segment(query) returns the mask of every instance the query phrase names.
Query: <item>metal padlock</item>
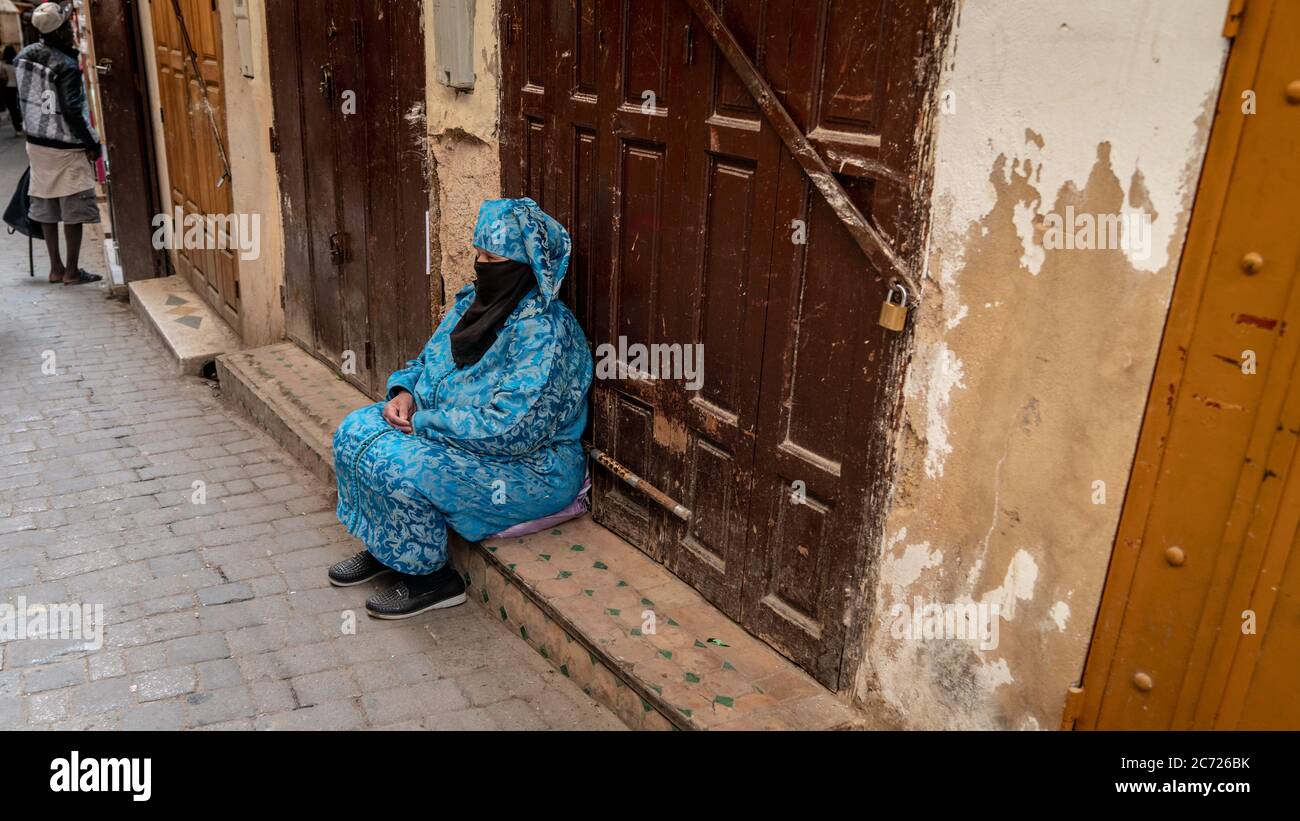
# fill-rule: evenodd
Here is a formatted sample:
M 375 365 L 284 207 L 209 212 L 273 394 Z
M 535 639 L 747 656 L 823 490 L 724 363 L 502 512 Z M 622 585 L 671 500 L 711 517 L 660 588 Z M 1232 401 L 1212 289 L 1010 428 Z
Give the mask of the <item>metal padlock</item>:
M 881 308 L 879 323 L 883 327 L 892 331 L 899 332 L 904 329 L 907 318 L 908 310 L 907 306 L 908 296 L 906 289 L 900 283 L 893 283 Z M 891 301 L 892 294 L 896 291 L 901 292 L 902 298 L 900 302 L 896 304 Z

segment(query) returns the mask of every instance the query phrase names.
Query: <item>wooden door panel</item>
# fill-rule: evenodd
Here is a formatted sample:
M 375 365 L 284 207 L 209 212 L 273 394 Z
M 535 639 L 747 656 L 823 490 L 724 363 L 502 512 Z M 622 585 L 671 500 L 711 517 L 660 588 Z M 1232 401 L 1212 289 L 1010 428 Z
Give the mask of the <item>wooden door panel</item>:
M 680 282 L 679 226 L 668 215 L 679 205 L 683 146 L 673 137 L 680 133 L 682 112 L 669 103 L 680 73 L 667 32 L 683 20 L 683 10 L 675 5 L 637 0 L 605 0 L 574 16 L 579 21 L 591 19 L 600 56 L 595 99 L 598 207 L 610 216 L 602 224 L 600 259 L 609 267 L 596 287 L 609 297 L 599 304 L 605 315 L 592 315 L 593 342 L 630 345 L 682 339 L 665 323 L 665 293 Z M 666 382 L 633 379 L 597 380 L 592 393 L 598 417 L 593 424 L 593 441 L 652 482 L 665 489 L 682 482 L 655 441 L 664 437 Z M 662 519 L 640 496 L 615 485 L 607 475 L 597 475 L 597 517 L 656 558 L 663 558 Z M 558 73 L 567 80 L 578 67 L 570 49 L 569 64 Z M 582 38 L 581 25 L 573 27 L 573 40 Z M 590 100 L 590 94 L 578 91 L 573 97 Z M 569 85 L 556 78 L 557 93 Z
M 286 321 L 291 337 L 339 371 L 344 378 L 372 396 L 382 396 L 387 375 L 418 354 L 428 337 L 431 317 L 426 223 L 428 204 L 422 22 L 419 5 L 391 0 L 378 4 L 356 0 L 332 0 L 319 13 L 299 14 L 303 6 L 291 0 L 272 0 L 267 17 L 283 22 L 286 36 L 271 42 L 271 63 L 283 68 L 272 75 L 277 127 L 282 142 L 280 168 L 287 255 L 300 264 L 286 267 Z
M 151 8 L 159 91 L 164 125 L 164 143 L 166 147 L 171 207 L 180 207 L 184 216 L 197 215 L 205 221 L 206 249 L 175 248 L 173 257 L 179 273 L 231 324 L 238 328 L 239 299 L 236 237 L 226 233 L 227 221 L 218 218 L 231 213 L 232 204 L 229 184 L 218 185 L 225 172 L 203 101 L 205 89 L 214 114 L 223 148 L 227 146 L 221 56 L 221 34 L 218 13 L 211 4 L 197 0 L 181 0 L 180 6 L 198 66 L 197 76 L 184 43 L 181 27 L 170 2 L 153 2 Z
M 434 299 L 431 289 L 430 252 L 429 142 L 427 119 L 425 49 L 422 4 L 390 0 L 385 17 L 390 20 L 389 49 L 393 56 L 385 75 L 372 77 L 369 83 L 386 82 L 394 87 L 395 105 L 390 114 L 391 131 L 396 135 L 393 173 L 397 179 L 391 189 L 383 190 L 372 184 L 371 190 L 392 196 L 396 212 L 394 242 L 390 257 L 383 254 L 371 256 L 371 271 L 378 267 L 393 272 L 392 287 L 383 279 L 371 283 L 371 328 L 385 317 L 392 317 L 392 336 L 383 340 L 376 351 L 373 383 L 377 394 L 384 393 L 387 376 L 421 351 L 432 333 L 431 320 Z
M 894 342 L 875 321 L 884 289 L 866 274 L 866 263 L 855 243 L 787 153 L 782 156 L 780 211 L 806 215 L 807 244 L 778 243 L 774 255 L 774 282 L 769 301 L 758 436 L 742 623 L 826 682 L 833 682 L 838 672 L 855 561 L 864 549 L 865 503 L 871 482 L 878 478 L 879 462 L 870 456 L 871 437 L 893 393 L 881 384 L 881 368 Z
M 741 623 L 798 662 L 828 687 L 838 687 L 847 631 L 860 606 L 853 598 L 858 577 L 866 570 L 868 538 L 880 528 L 868 501 L 880 498 L 888 480 L 886 458 L 889 423 L 898 393 L 894 373 L 898 339 L 875 322 L 885 295 L 885 272 L 876 271 L 785 147 L 781 147 L 773 246 L 749 527 Z M 825 1 L 812 7 L 781 1 L 768 7 L 769 23 L 788 35 L 789 52 L 768 57 L 791 116 L 819 148 L 857 209 L 892 235 L 919 234 L 922 171 L 913 145 L 922 102 L 916 73 L 926 54 L 929 8 L 922 2 L 844 4 Z M 788 227 L 796 219 L 807 230 L 804 244 L 791 241 Z M 911 178 L 902 195 L 887 181 L 888 177 Z M 912 238 L 899 246 L 905 257 L 920 244 Z
M 338 369 L 347 346 L 342 325 L 343 302 L 338 269 L 331 257 L 331 239 L 339 230 L 337 167 L 340 161 L 338 155 L 338 127 L 334 114 L 333 58 L 330 33 L 330 13 L 308 15 L 300 20 L 300 59 L 298 67 L 301 102 L 302 130 L 308 236 L 311 259 L 310 275 L 314 322 L 313 353 Z
M 344 378 L 372 395 L 376 394 L 380 358 L 391 367 L 401 315 L 392 304 L 403 275 L 395 264 L 375 264 L 397 247 L 397 211 L 392 206 L 399 188 L 394 173 L 400 131 L 396 129 L 396 78 L 391 74 L 393 22 L 386 2 L 378 4 L 364 0 L 334 0 L 334 11 L 330 23 L 329 79 L 332 86 L 331 105 L 335 149 L 333 173 L 336 215 L 331 231 L 338 232 L 342 256 L 328 266 L 336 278 L 340 299 L 337 319 L 345 365 Z M 344 105 L 355 104 L 355 113 L 345 113 Z
M 284 245 L 284 279 L 282 294 L 286 335 L 305 350 L 314 350 L 314 317 L 311 273 L 312 259 L 307 210 L 308 158 L 304 150 L 303 89 L 301 85 L 300 45 L 302 38 L 296 5 L 288 0 L 272 0 L 266 4 L 267 29 L 278 33 L 277 42 L 290 44 L 289 48 L 269 46 L 267 55 L 272 84 L 274 124 L 270 137 L 272 150 L 275 154 L 281 204 L 281 223 Z
M 665 564 L 730 616 L 740 619 L 760 377 L 764 351 L 765 318 L 775 214 L 773 207 L 780 143 L 751 97 L 693 17 L 688 15 L 681 26 L 683 68 L 677 94 L 685 114 L 680 126 L 685 152 L 678 211 L 681 272 L 658 321 L 673 330 L 666 338 L 703 346 L 703 377 L 696 391 L 683 380 L 663 381 L 663 458 L 669 467 L 669 492 L 694 512 L 685 525 L 661 510 L 654 511 L 662 524 Z M 783 32 L 769 24 L 768 3 L 727 3 L 722 10 L 729 27 L 758 63 L 785 47 Z
M 92 19 L 94 56 L 97 64 L 110 64 L 114 69 L 99 77 L 105 148 L 109 161 L 107 185 L 115 241 L 126 282 L 158 276 L 159 258 L 152 242 L 154 215 L 160 212 L 154 151 L 150 138 L 151 113 L 147 101 L 147 85 L 142 76 L 146 57 L 141 45 L 139 7 L 133 0 L 102 0 L 88 6 Z

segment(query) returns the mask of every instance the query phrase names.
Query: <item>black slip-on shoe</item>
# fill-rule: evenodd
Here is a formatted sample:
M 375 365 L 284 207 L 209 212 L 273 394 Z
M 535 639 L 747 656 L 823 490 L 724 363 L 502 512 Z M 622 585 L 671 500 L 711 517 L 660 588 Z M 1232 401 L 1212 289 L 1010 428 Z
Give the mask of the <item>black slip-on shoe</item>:
M 355 555 L 330 567 L 327 574 L 330 582 L 333 586 L 346 587 L 360 585 L 390 570 L 367 551 L 361 551 Z
M 385 619 L 401 619 L 410 617 L 432 610 L 454 607 L 467 601 L 464 582 L 449 563 L 444 569 L 427 577 L 403 575 L 394 585 L 370 597 L 366 602 L 366 611 L 373 617 Z

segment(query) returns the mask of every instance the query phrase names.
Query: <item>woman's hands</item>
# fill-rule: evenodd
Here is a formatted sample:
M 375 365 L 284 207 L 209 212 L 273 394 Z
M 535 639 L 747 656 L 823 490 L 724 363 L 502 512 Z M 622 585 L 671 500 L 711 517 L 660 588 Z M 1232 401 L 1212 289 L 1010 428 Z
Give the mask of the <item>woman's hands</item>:
M 385 404 L 382 415 L 385 421 L 398 430 L 409 434 L 413 432 L 413 427 L 411 421 L 415 408 L 414 398 L 409 392 L 402 390 Z

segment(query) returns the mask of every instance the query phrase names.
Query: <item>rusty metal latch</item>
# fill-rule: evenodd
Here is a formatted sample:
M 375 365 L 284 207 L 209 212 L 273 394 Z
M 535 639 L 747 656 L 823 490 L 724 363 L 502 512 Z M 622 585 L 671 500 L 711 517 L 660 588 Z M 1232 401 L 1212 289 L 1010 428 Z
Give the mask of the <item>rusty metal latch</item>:
M 631 487 L 640 491 L 652 500 L 684 521 L 690 522 L 693 512 L 655 487 L 598 448 L 588 447 L 589 452 L 595 462 L 606 468 L 617 478 Z

